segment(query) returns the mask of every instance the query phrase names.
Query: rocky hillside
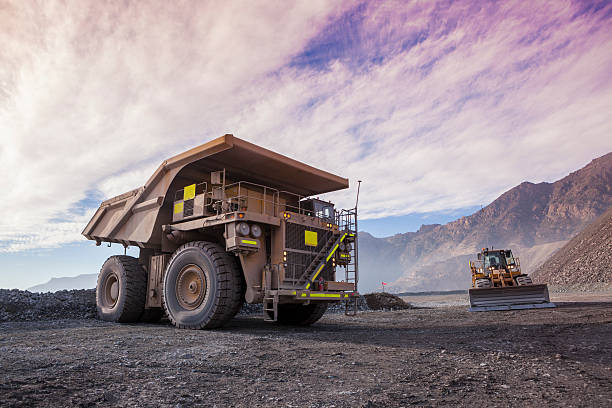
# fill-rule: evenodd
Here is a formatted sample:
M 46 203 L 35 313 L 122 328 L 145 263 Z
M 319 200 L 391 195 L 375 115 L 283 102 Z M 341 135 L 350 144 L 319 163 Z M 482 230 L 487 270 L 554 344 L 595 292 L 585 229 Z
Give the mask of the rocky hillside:
M 593 161 L 583 168 L 553 183 L 542 183 L 536 184 L 525 182 L 506 192 L 486 207 L 471 215 L 444 225 L 423 226 L 419 231 L 378 239 L 362 233 L 360 237 L 361 286 L 368 290 L 379 285 L 381 280 L 393 281 L 391 291 L 446 290 L 466 288 L 470 280 L 466 261 L 483 246 L 488 246 L 512 248 L 520 257 L 526 271 L 533 270 L 552 253 L 612 205 L 612 152 Z
M 566 285 L 579 284 L 591 284 L 595 283 L 612 284 L 612 206 L 602 216 L 588 226 L 554 254 L 533 274 L 536 282 Z

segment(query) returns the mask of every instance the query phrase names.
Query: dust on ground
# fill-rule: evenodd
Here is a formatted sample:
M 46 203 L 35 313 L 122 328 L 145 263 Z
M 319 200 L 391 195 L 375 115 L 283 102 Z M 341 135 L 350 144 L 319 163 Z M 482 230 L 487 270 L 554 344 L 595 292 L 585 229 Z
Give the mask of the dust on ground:
M 135 406 L 337 407 L 462 406 L 612 406 L 612 303 L 560 303 L 556 309 L 471 313 L 464 307 L 446 307 L 385 312 L 363 312 L 354 317 L 330 313 L 311 328 L 282 327 L 263 322 L 260 317 L 238 316 L 223 330 L 201 331 L 180 330 L 166 324 L 113 324 L 91 319 L 0 323 L 0 406 Z

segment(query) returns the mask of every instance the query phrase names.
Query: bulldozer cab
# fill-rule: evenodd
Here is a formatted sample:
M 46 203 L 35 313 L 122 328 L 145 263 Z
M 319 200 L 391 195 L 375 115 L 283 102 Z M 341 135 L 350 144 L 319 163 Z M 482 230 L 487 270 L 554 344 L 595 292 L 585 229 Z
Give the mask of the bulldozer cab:
M 498 251 L 493 251 L 485 252 L 484 257 L 484 267 L 488 269 L 490 268 L 497 269 L 506 269 L 510 264 L 514 264 L 514 258 L 511 257 L 511 251 L 502 250 Z M 511 262 L 508 261 L 511 260 Z

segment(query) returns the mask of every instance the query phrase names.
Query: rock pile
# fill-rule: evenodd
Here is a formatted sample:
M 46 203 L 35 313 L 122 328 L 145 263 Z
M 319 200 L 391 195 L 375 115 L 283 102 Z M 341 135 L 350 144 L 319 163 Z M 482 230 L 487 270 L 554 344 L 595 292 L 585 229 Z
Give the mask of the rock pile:
M 612 284 L 612 206 L 609 210 L 578 234 L 563 247 L 553 254 L 533 275 L 535 281 L 541 283 L 547 283 L 555 285 L 581 285 L 600 286 Z
M 409 309 L 413 306 L 405 302 L 399 297 L 395 295 L 388 293 L 384 293 L 378 292 L 364 295 L 368 307 L 372 310 L 398 310 Z
M 35 293 L 27 291 L 0 289 L 0 322 L 9 321 L 24 321 L 70 319 L 82 319 L 93 318 L 97 315 L 95 300 L 95 290 L 65 290 L 52 293 Z

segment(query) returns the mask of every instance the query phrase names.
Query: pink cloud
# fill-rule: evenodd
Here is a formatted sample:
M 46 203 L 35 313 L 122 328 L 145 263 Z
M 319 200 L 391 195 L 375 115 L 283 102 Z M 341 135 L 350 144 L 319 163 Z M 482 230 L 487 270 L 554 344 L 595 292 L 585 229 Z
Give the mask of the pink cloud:
M 0 10 L 0 161 L 14 173 L 0 181 L 2 191 L 21 200 L 0 202 L 0 212 L 14 215 L 0 222 L 0 248 L 18 250 L 78 240 L 84 216 L 71 215 L 67 210 L 94 189 L 107 197 L 143 183 L 149 171 L 170 155 L 228 132 L 353 179 L 363 179 L 363 216 L 372 218 L 485 204 L 506 189 L 525 180 L 553 180 L 612 149 L 609 109 L 612 104 L 612 36 L 609 28 L 612 5 L 580 14 L 589 4 L 574 2 L 371 2 L 339 9 L 335 2 L 307 1 L 281 7 L 274 3 L 178 4 L 165 2 L 120 4 L 42 3 L 19 2 Z M 340 205 L 352 205 L 354 191 L 333 195 Z M 60 215 L 66 224 L 55 235 L 52 220 Z

